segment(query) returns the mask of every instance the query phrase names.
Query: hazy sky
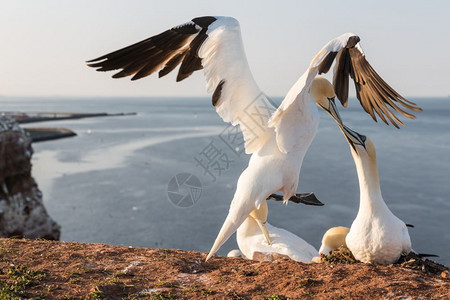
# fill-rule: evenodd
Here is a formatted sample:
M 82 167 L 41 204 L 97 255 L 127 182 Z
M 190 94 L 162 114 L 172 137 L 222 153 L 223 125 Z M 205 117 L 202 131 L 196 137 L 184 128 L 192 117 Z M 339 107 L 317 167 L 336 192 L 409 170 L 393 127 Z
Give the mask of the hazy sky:
M 300 75 L 304 72 L 313 56 L 327 41 L 345 32 L 353 32 L 361 36 L 361 43 L 369 60 L 380 75 L 404 96 L 436 96 L 446 97 L 450 95 L 450 1 L 335 1 L 231 1 L 144 1 L 82 0 L 72 1 L 50 0 L 28 0 L 12 1 L 0 0 L 0 95 L 15 96 L 207 96 L 202 71 L 180 83 L 175 83 L 175 73 L 158 80 L 155 76 L 132 82 L 128 79 L 111 79 L 112 72 L 100 73 L 86 66 L 84 61 L 91 59 L 141 40 L 198 16 L 209 15 L 226 15 L 235 17 L 240 21 L 244 43 L 251 69 L 261 89 L 270 96 L 283 96 Z

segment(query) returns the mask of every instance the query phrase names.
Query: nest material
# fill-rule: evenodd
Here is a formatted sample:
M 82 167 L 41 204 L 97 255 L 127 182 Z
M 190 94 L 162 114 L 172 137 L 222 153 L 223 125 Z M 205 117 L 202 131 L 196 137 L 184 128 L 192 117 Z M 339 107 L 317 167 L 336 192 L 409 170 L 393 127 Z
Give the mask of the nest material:
M 358 262 L 354 257 L 350 250 L 347 248 L 342 246 L 335 250 L 331 251 L 329 255 L 321 255 L 321 259 L 323 263 L 331 264 L 335 263 L 348 264 L 353 264 Z
M 412 252 L 407 255 L 402 255 L 399 259 L 394 265 L 404 268 L 412 269 L 421 271 L 428 274 L 432 274 L 440 276 L 443 278 L 449 278 L 449 268 L 441 264 L 435 262 L 429 259 L 426 259 L 419 255 Z M 321 259 L 323 263 L 332 264 L 336 263 L 347 264 L 354 264 L 360 261 L 356 260 L 349 249 L 345 247 L 341 247 L 331 252 L 328 256 L 322 254 Z
M 406 255 L 402 255 L 398 261 L 394 264 L 406 268 L 417 270 L 419 270 L 423 272 L 432 274 L 439 275 L 444 278 L 448 278 L 449 268 L 443 265 L 428 259 L 426 259 L 415 253 L 412 252 Z

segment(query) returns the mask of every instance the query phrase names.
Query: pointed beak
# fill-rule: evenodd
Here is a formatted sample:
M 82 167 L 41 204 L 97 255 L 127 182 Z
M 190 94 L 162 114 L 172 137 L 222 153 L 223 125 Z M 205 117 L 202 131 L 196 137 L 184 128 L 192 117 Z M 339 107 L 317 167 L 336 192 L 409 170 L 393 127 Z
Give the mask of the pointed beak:
M 334 120 L 335 120 L 339 127 L 343 127 L 343 123 L 338 111 L 337 108 L 335 101 L 335 97 L 331 98 L 326 98 L 330 101 L 327 102 L 329 103 L 328 107 L 325 107 L 319 104 L 321 108 L 328 112 Z
M 360 145 L 364 147 L 365 149 L 365 145 L 366 137 L 352 130 L 343 124 L 343 122 L 340 116 L 335 102 L 335 98 L 334 97 L 332 98 L 328 98 L 329 102 L 329 106 L 330 107 L 326 108 L 321 105 L 320 106 L 331 115 L 338 125 L 345 137 L 350 146 L 356 151 L 356 145 Z
M 360 134 L 354 131 L 347 127 L 348 126 L 343 125 L 341 128 L 341 130 L 346 138 L 347 141 L 352 148 L 356 151 L 356 145 L 360 145 L 361 146 L 365 149 L 365 146 L 366 136 Z

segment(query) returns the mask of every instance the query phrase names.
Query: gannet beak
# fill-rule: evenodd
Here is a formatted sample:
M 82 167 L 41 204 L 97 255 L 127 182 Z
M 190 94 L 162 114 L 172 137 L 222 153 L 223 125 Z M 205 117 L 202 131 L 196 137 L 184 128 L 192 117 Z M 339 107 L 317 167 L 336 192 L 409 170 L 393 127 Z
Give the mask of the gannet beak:
M 321 105 L 320 106 L 331 115 L 336 122 L 339 126 L 339 127 L 343 126 L 343 122 L 339 114 L 335 101 L 335 97 L 331 98 L 326 98 L 330 101 L 328 101 L 329 105 L 328 108 L 325 107 Z
M 331 97 L 333 98 L 327 98 L 328 100 L 328 107 L 326 107 L 321 103 L 317 103 L 320 107 L 330 114 L 331 116 L 336 122 L 341 129 L 342 131 L 343 125 L 344 127 L 343 122 L 339 114 L 335 101 L 335 97 Z
M 335 98 L 334 97 L 332 98 L 328 98 L 329 107 L 328 108 L 324 107 L 321 105 L 320 106 L 331 115 L 338 125 L 345 137 L 350 146 L 356 151 L 356 145 L 360 145 L 364 147 L 365 149 L 365 145 L 366 137 L 352 130 L 343 124 L 343 122 L 340 116 L 335 102 Z
M 365 146 L 366 136 L 360 134 L 352 130 L 346 126 L 344 125 L 343 124 L 341 128 L 341 125 L 340 128 L 346 138 L 347 141 L 352 148 L 356 151 L 356 145 L 359 145 L 365 148 L 367 148 Z

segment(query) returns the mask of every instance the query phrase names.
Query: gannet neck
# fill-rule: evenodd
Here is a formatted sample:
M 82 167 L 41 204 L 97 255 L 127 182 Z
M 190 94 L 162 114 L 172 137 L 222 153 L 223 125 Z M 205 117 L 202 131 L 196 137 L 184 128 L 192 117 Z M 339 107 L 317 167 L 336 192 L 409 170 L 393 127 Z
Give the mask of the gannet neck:
M 411 243 L 407 229 L 404 223 L 391 212 L 384 201 L 382 197 L 379 180 L 375 148 L 371 140 L 367 139 L 362 145 L 355 144 L 354 150 L 350 146 L 358 174 L 360 190 L 360 205 L 358 213 L 352 224 L 349 232 L 346 238 L 346 244 L 356 259 L 368 263 L 388 264 L 396 262 L 402 253 L 409 253 L 411 250 Z
M 268 208 L 267 201 L 262 201 L 259 208 L 253 210 L 250 214 L 250 216 L 254 218 L 256 220 L 261 221 L 259 222 L 264 223 L 267 221 L 268 213 Z
M 389 210 L 383 199 L 381 190 L 378 171 L 375 148 L 372 142 L 368 139 L 366 143 L 366 149 L 358 147 L 356 153 L 350 146 L 355 163 L 359 182 L 360 194 L 360 206 L 359 211 L 372 212 L 382 210 Z
M 257 223 L 253 217 L 247 217 L 245 220 L 237 230 L 236 234 L 238 239 L 242 239 L 249 236 L 255 235 L 260 233 L 261 231 Z

